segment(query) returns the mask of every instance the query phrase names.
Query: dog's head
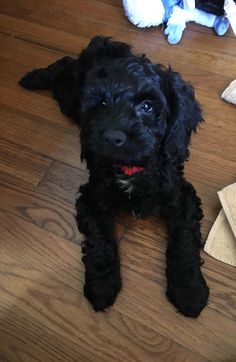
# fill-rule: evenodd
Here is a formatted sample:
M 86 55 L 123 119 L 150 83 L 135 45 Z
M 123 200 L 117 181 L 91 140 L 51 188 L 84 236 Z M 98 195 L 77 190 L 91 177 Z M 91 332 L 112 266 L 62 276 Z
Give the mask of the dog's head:
M 192 87 L 183 81 L 179 74 L 172 71 L 151 63 L 146 57 L 133 55 L 126 44 L 112 41 L 106 38 L 96 37 L 84 51 L 81 55 L 79 61 L 79 68 L 81 72 L 80 108 L 82 153 L 85 158 L 92 158 L 114 163 L 126 165 L 136 165 L 145 166 L 152 158 L 163 157 L 181 163 L 188 157 L 188 146 L 191 134 L 201 120 L 201 114 L 199 106 L 195 99 Z

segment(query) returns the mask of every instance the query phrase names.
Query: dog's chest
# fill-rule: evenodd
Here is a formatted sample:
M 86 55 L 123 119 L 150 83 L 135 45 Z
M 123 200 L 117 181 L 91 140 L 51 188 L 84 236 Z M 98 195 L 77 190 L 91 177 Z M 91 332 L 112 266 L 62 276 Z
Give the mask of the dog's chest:
M 149 188 L 138 178 L 134 175 L 133 177 L 117 177 L 117 183 L 118 187 L 122 194 L 127 196 L 128 206 L 129 211 L 135 216 L 139 218 L 145 218 L 154 213 L 155 213 L 154 208 L 158 209 L 157 203 L 155 203 L 150 195 Z
M 119 177 L 117 179 L 117 183 L 120 189 L 120 190 L 128 195 L 129 199 L 131 198 L 131 194 L 134 192 L 135 188 L 135 182 L 134 177 L 125 178 Z

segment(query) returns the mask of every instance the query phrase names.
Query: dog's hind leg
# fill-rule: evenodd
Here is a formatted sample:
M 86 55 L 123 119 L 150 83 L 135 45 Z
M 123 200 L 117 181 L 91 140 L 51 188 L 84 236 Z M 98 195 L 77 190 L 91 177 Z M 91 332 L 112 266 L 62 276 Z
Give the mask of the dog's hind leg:
M 79 97 L 78 92 L 78 61 L 72 58 L 67 56 L 51 64 L 45 68 L 36 69 L 30 72 L 25 75 L 20 79 L 19 84 L 25 88 L 31 90 L 35 89 L 38 90 L 48 89 L 52 90 L 54 98 L 58 101 L 61 111 L 71 118 L 78 120 Z
M 63 71 L 66 66 L 72 62 L 74 62 L 74 59 L 70 57 L 65 57 L 61 59 L 52 64 L 45 68 L 36 69 L 29 72 L 22 77 L 19 82 L 20 85 L 27 89 L 33 90 L 34 89 L 41 90 L 45 89 L 49 89 L 51 88 L 56 76 Z

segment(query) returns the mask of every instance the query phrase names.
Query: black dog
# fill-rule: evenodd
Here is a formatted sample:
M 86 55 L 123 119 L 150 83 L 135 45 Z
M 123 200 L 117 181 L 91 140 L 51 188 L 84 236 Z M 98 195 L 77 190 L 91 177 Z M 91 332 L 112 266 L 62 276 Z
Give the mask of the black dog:
M 195 98 L 193 88 L 183 80 L 179 74 L 162 66 L 153 64 L 144 56 L 135 56 L 127 44 L 113 41 L 109 38 L 96 36 L 77 59 L 65 57 L 44 69 L 35 70 L 25 75 L 19 83 L 24 87 L 30 89 L 51 89 L 63 112 L 77 121 L 81 129 L 81 158 L 86 160 L 90 174 L 88 183 L 80 187 L 81 195 L 76 203 L 78 228 L 86 237 L 82 247 L 84 255 L 82 259 L 85 265 L 85 280 L 84 293 L 96 311 L 101 311 L 113 304 L 121 288 L 120 265 L 117 244 L 114 235 L 114 216 L 118 210 L 123 209 L 133 212 L 141 218 L 152 214 L 166 219 L 168 232 L 167 263 L 167 296 L 181 313 L 189 317 L 197 317 L 207 303 L 209 290 L 200 270 L 201 264 L 200 251 L 201 245 L 200 222 L 202 215 L 200 201 L 193 187 L 183 178 L 183 163 L 188 157 L 188 146 L 192 132 L 202 120 L 200 107 Z

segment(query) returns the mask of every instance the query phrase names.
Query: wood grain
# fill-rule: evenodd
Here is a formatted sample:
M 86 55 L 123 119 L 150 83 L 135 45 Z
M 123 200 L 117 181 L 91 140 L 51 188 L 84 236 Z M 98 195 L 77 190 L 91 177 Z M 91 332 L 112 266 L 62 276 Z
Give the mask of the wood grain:
M 186 178 L 193 183 L 202 200 L 205 217 L 202 223 L 202 233 L 205 240 L 221 207 L 217 194 L 218 190 L 235 181 L 236 173 L 236 107 L 221 100 L 221 94 L 236 75 L 236 41 L 231 30 L 223 37 L 217 37 L 212 30 L 195 24 L 188 24 L 181 43 L 175 47 L 168 44 L 161 28 L 139 29 L 130 24 L 124 14 L 121 1 L 109 0 L 52 0 L 36 2 L 32 0 L 2 1 L 0 19 L 0 65 L 1 73 L 0 96 L 0 326 L 0 361 L 14 362 L 101 361 L 225 362 L 236 362 L 236 269 L 220 262 L 203 253 L 204 264 L 203 271 L 211 289 L 209 304 L 197 320 L 188 319 L 178 314 L 165 297 L 166 280 L 165 270 L 166 229 L 162 221 L 152 218 L 145 220 L 122 214 L 117 217 L 116 232 L 120 250 L 123 287 L 115 305 L 105 313 L 95 313 L 82 295 L 84 278 L 80 247 L 83 236 L 78 232 L 74 218 L 74 204 L 80 184 L 86 182 L 88 176 L 85 165 L 80 162 L 79 131 L 73 123 L 62 115 L 50 92 L 30 92 L 19 87 L 18 81 L 23 74 L 33 68 L 42 67 L 67 54 L 75 56 L 86 46 L 92 36 L 99 34 L 108 35 L 130 43 L 137 53 L 146 53 L 154 62 L 172 65 L 187 80 L 193 84 L 202 107 L 205 120 L 192 140 L 190 160 L 186 163 Z
M 81 165 L 80 168 L 73 167 L 66 164 L 58 161 L 54 161 L 48 172 L 44 174 L 44 176 L 41 181 L 38 185 L 37 189 L 45 192 L 51 195 L 54 195 L 60 199 L 64 199 L 65 200 L 73 205 L 75 204 L 75 200 L 78 195 L 78 189 L 79 185 L 84 184 L 88 181 L 88 172 L 81 167 L 85 168 L 85 164 Z
M 8 107 L 2 106 L 0 110 L 0 133 L 3 134 L 5 139 L 16 144 L 20 144 L 26 148 L 45 156 L 67 163 L 70 165 L 79 167 L 81 165 L 80 156 L 80 150 L 78 132 L 76 127 L 59 126 L 49 122 L 40 116 L 41 115 L 32 117 L 26 114 L 21 114 L 16 110 L 11 111 Z
M 1 209 L 6 212 L 8 211 L 15 215 L 17 215 L 21 218 L 41 227 L 43 229 L 50 231 L 67 239 L 77 242 L 82 240 L 79 232 L 77 232 L 74 218 L 75 214 L 74 206 L 62 200 L 58 200 L 58 198 L 50 196 L 49 195 L 34 188 L 29 185 L 18 185 L 18 183 L 14 181 L 10 181 L 8 176 L 5 180 L 3 174 L 0 183 L 0 201 Z
M 0 171 L 8 174 L 13 178 L 19 179 L 31 184 L 37 186 L 39 182 L 43 177 L 46 172 L 52 164 L 52 160 L 49 159 L 31 151 L 19 145 L 0 139 Z

